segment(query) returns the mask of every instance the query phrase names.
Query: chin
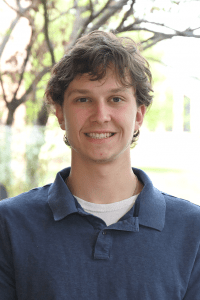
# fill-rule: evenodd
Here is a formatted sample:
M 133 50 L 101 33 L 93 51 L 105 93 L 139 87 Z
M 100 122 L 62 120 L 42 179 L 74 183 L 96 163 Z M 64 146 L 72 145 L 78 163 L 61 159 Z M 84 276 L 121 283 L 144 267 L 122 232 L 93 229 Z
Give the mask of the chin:
M 111 158 L 105 159 L 107 158 L 103 158 L 101 159 L 93 159 L 94 162 L 98 164 L 103 164 L 112 163 L 115 159 L 116 158 Z
M 95 155 L 90 155 L 92 156 L 88 157 L 90 160 L 98 164 L 105 164 L 114 162 L 118 157 L 119 159 L 120 154 L 122 154 L 122 152 L 118 153 L 114 153 L 109 155 L 105 155 L 101 157 L 100 158 L 97 154 L 96 158 Z

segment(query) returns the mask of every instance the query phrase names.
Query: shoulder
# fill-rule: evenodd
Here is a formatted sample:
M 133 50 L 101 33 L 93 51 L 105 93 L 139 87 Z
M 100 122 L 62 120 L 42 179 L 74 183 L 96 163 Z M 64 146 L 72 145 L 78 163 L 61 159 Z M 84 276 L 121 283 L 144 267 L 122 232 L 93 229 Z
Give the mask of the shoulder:
M 12 215 L 18 212 L 18 213 L 22 214 L 27 213 L 27 214 L 32 210 L 37 209 L 42 206 L 47 202 L 48 198 L 48 194 L 49 188 L 52 184 L 49 184 L 42 187 L 36 188 L 35 188 L 27 192 L 26 192 L 14 197 L 5 199 L 0 201 L 0 215 L 1 217 L 5 217 L 8 215 Z
M 166 203 L 166 218 L 167 218 L 172 221 L 172 220 L 176 220 L 174 222 L 182 224 L 184 227 L 184 225 L 192 227 L 193 229 L 197 228 L 196 229 L 200 230 L 200 206 L 191 202 L 187 200 L 176 197 L 173 196 L 162 192 L 163 197 L 164 196 Z
M 200 206 L 191 202 L 191 201 L 176 197 L 166 193 L 162 192 L 161 192 L 165 199 L 166 203 L 169 207 L 177 209 L 184 212 L 187 209 L 188 212 L 200 213 Z

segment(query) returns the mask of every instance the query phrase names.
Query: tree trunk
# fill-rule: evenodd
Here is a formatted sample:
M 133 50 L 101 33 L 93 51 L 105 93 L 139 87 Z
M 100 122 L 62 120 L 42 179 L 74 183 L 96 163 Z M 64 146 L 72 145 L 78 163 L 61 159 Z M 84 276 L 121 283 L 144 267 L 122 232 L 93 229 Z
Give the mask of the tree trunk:
M 6 125 L 11 126 L 12 126 L 12 125 L 14 121 L 14 116 L 15 110 L 13 110 L 9 109 L 8 116 L 7 115 Z
M 11 126 L 13 125 L 14 120 L 14 116 L 15 112 L 18 107 L 22 102 L 21 101 L 16 99 L 17 98 L 13 98 L 10 102 L 7 103 L 8 113 L 7 119 L 6 121 L 6 125 Z
M 36 124 L 37 125 L 42 126 L 46 126 L 48 119 L 49 115 L 46 104 L 43 101 L 43 104 L 39 112 L 38 113 Z
M 8 110 L 8 115 L 6 121 L 6 125 L 11 126 L 13 125 L 14 119 L 14 114 L 17 107 L 16 107 L 13 105 L 12 104 L 10 101 L 7 106 Z

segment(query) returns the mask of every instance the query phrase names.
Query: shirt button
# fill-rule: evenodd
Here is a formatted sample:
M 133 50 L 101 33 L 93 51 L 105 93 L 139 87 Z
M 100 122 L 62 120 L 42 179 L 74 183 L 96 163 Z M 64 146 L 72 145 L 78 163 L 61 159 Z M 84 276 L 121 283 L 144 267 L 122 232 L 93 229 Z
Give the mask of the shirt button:
M 106 231 L 102 231 L 102 234 L 105 235 L 106 235 Z

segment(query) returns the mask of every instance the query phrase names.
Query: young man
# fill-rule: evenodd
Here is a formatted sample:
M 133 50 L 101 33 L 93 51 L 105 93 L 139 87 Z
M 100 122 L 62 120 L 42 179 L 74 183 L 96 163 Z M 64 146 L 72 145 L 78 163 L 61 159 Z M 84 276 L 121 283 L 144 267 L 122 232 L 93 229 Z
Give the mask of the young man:
M 200 300 L 200 208 L 190 202 L 162 193 L 154 187 L 146 174 L 139 169 L 131 168 L 130 147 L 138 137 L 145 113 L 152 100 L 151 75 L 147 63 L 138 51 L 134 42 L 127 38 L 118 38 L 112 34 L 99 31 L 95 31 L 79 39 L 76 44 L 53 69 L 46 91 L 46 96 L 49 103 L 54 105 L 57 118 L 61 128 L 65 131 L 65 143 L 71 147 L 72 158 L 70 167 L 58 173 L 54 183 L 35 189 L 11 199 L 1 201 L 0 206 L 0 300 L 39 300 L 94 299 L 177 300 Z

